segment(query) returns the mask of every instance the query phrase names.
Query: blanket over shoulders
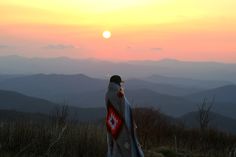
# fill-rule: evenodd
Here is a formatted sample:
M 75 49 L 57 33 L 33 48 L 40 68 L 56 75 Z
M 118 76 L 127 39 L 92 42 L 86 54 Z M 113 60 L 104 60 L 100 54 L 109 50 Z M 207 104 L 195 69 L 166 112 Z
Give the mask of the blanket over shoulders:
M 144 157 L 144 155 L 140 145 L 137 139 L 132 112 L 131 106 L 120 86 L 114 83 L 110 83 L 108 87 L 108 92 L 107 90 L 105 101 L 106 99 L 107 113 L 106 123 L 107 125 L 107 138 L 108 148 L 107 157 Z M 113 110 L 112 112 L 110 108 L 109 110 L 109 105 L 112 105 Z M 113 131 L 118 134 L 114 136 L 114 133 L 110 129 L 114 129 Z

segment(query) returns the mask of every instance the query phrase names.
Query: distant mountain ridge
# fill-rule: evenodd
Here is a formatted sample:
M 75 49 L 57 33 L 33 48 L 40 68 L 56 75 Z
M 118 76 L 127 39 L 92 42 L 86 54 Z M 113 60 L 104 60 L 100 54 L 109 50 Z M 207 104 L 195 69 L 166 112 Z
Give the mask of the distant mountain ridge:
M 109 80 L 106 80 L 89 77 L 83 74 L 68 75 L 54 74 L 36 74 L 34 75 L 28 75 L 11 78 L 0 81 L 0 89 L 14 91 L 30 96 L 45 99 L 55 103 L 59 103 L 66 102 L 70 105 L 77 107 L 89 108 L 98 107 L 104 107 L 104 99 Z M 229 85 L 208 90 L 176 87 L 177 86 L 166 84 L 159 84 L 141 80 L 142 79 L 129 79 L 125 81 L 125 89 L 127 96 L 133 105 L 146 106 L 146 105 L 160 108 L 166 114 L 174 116 L 179 116 L 188 112 L 194 111 L 203 100 L 203 98 L 216 91 L 221 94 L 215 100 L 214 111 L 235 118 L 236 104 L 235 94 L 236 92 L 235 85 Z
M 68 102 L 75 106 L 80 106 L 83 104 L 88 104 L 89 106 L 94 105 L 93 107 L 100 106 L 104 104 L 103 100 L 109 81 L 110 80 L 105 80 L 94 78 L 92 78 L 82 74 L 70 75 L 48 74 L 50 75 L 42 74 L 35 74 L 37 75 L 32 75 L 20 77 L 12 78 L 6 80 L 0 81 L 0 89 L 7 90 L 16 91 L 28 95 L 45 99 L 55 102 L 70 101 Z M 193 93 L 199 91 L 194 89 L 188 88 L 174 87 L 176 86 L 165 84 L 159 84 L 148 82 L 142 80 L 136 79 L 127 79 L 125 84 L 125 88 L 129 90 L 150 89 L 158 93 L 166 94 L 176 96 L 174 95 L 180 96 L 185 95 L 188 93 Z M 84 98 L 90 95 L 97 95 L 101 96 L 99 101 L 89 104 L 87 103 L 91 100 L 85 101 Z
M 198 92 L 204 90 L 200 88 L 183 87 L 179 87 L 173 84 L 161 83 L 150 82 L 145 80 L 137 79 L 127 79 L 129 80 L 125 81 L 125 87 L 130 90 L 136 90 L 145 88 L 146 89 L 150 89 L 154 91 L 159 93 L 164 94 L 175 96 L 182 96 L 186 95 L 190 93 L 193 93 Z
M 75 95 L 75 100 L 77 95 L 77 98 L 79 94 L 85 92 L 106 88 L 106 80 L 94 79 L 86 76 L 82 74 L 70 75 L 64 75 L 52 74 L 48 75 L 42 74 L 37 74 L 35 75 L 31 75 L 27 76 L 8 79 L 1 82 L 0 83 L 0 89 L 15 91 L 28 95 L 45 99 L 56 102 L 61 102 L 69 100 Z
M 10 91 L 0 90 L 0 108 L 6 110 L 15 110 L 24 112 L 45 113 L 49 113 L 52 109 L 56 107 L 56 104 L 46 100 L 38 98 L 35 98 L 21 94 L 17 92 Z
M 154 83 L 165 84 L 174 85 L 180 87 L 190 87 L 198 89 L 207 89 L 219 87 L 226 85 L 233 84 L 233 83 L 228 81 L 224 81 L 206 80 L 199 80 L 187 78 L 175 77 L 169 77 L 155 74 L 149 77 L 143 79 Z
M 195 103 L 196 104 L 200 105 L 203 101 L 205 98 L 208 103 L 213 103 L 212 111 L 219 113 L 228 117 L 230 117 L 236 119 L 236 85 L 227 85 L 225 86 L 199 92 L 186 96 L 185 99 L 186 99 Z
M 33 117 L 35 119 L 44 120 L 49 117 L 44 117 L 49 115 L 53 116 L 58 108 L 60 108 L 60 105 L 68 105 L 66 104 L 57 104 L 43 99 L 27 96 L 16 92 L 10 91 L 0 90 L 0 118 L 5 120 L 9 119 L 16 120 L 16 118 L 21 116 L 22 115 L 26 115 L 29 119 L 29 117 Z M 70 118 L 80 121 L 88 121 L 86 122 L 93 121 L 97 121 L 103 119 L 105 115 L 105 107 L 97 108 L 80 108 L 72 106 L 68 106 L 69 108 Z M 10 115 L 14 113 L 15 113 L 15 111 L 17 115 Z M 6 113 L 3 112 L 6 111 Z
M 158 93 L 153 91 L 149 89 L 140 89 L 136 90 L 127 90 L 126 94 L 132 104 L 134 105 L 146 107 L 155 107 L 160 109 L 161 111 L 162 112 L 171 116 L 179 116 L 196 109 L 196 107 L 192 102 L 185 99 L 181 97 L 174 96 L 163 94 Z
M 39 121 L 43 121 L 47 120 L 54 115 L 59 106 L 56 104 L 46 100 L 28 96 L 16 92 L 0 90 L 0 121 L 6 121 L 30 119 Z M 180 97 L 176 97 L 165 95 L 160 94 L 146 89 L 139 89 L 141 90 L 127 91 L 127 95 L 133 107 L 139 107 L 135 105 L 139 105 L 146 108 L 155 106 L 159 108 L 162 113 L 167 114 L 170 119 L 174 122 L 180 120 L 188 127 L 198 127 L 197 118 L 197 112 L 191 112 L 197 109 L 188 101 Z M 104 106 L 99 108 L 80 108 L 72 106 L 69 106 L 69 118 L 76 120 L 80 122 L 100 122 L 104 121 L 106 111 L 105 110 L 105 103 Z M 219 114 L 221 107 L 218 113 L 212 112 L 210 115 L 210 126 L 218 129 L 236 134 L 236 117 L 235 119 Z M 93 99 L 97 99 L 101 97 L 101 94 L 96 97 L 92 95 Z M 235 108 L 231 108 L 231 110 L 235 115 Z M 92 98 L 87 97 L 86 99 L 92 102 Z M 176 116 L 180 118 L 173 118 L 169 115 Z M 151 102 L 157 102 L 154 104 Z M 134 102 L 134 98 L 136 98 Z
M 11 74 L 29 74 L 44 73 L 71 74 L 82 73 L 92 77 L 96 77 L 104 79 L 107 75 L 112 74 L 120 74 L 128 78 L 137 77 L 135 78 L 147 77 L 156 74 L 162 75 L 170 77 L 180 77 L 193 79 L 208 80 L 222 80 L 231 82 L 236 83 L 236 64 L 230 64 L 211 62 L 190 62 L 173 60 L 149 61 L 138 61 L 116 62 L 103 61 L 92 59 L 72 59 L 64 57 L 52 58 L 28 58 L 17 56 L 2 56 L 0 59 L 0 73 Z
M 191 99 L 191 100 L 196 102 L 201 101 L 205 98 L 208 98 L 206 99 L 210 100 L 214 99 L 214 101 L 218 102 L 235 103 L 236 105 L 236 85 L 232 84 L 234 85 L 228 85 L 216 88 L 203 91 L 188 95 L 186 98 Z

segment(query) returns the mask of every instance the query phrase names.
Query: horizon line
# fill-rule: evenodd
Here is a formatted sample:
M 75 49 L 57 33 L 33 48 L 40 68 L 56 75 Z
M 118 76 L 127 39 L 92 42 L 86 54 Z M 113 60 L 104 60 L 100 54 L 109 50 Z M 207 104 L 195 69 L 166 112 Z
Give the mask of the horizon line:
M 235 62 L 230 62 L 214 60 L 184 60 L 172 58 L 165 58 L 152 60 L 150 59 L 137 60 L 139 59 L 133 60 L 116 60 L 102 59 L 93 57 L 83 58 L 74 58 L 67 56 L 58 56 L 52 57 L 34 56 L 29 56 L 14 54 L 10 55 L 0 55 L 0 58 L 9 57 L 17 57 L 27 59 L 61 59 L 78 60 L 85 60 L 96 61 L 103 62 L 120 63 L 145 62 L 179 62 L 183 62 L 188 63 L 186 62 L 199 63 L 207 63 L 224 64 L 236 64 L 236 60 Z

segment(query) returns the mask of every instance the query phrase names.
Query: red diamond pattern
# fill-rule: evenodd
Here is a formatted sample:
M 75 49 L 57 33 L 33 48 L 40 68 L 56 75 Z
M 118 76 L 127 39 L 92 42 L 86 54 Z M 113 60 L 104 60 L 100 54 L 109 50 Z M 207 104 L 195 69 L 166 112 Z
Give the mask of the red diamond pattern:
M 119 114 L 113 106 L 109 100 L 108 102 L 107 110 L 107 114 L 106 121 L 107 129 L 111 134 L 114 139 L 116 139 L 118 136 L 121 130 L 123 124 L 123 120 L 120 116 Z

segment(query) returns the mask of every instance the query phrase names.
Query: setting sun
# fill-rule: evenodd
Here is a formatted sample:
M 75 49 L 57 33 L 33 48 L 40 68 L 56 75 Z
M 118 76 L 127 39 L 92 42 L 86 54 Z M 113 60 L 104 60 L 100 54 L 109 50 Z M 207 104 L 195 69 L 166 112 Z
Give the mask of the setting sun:
M 122 0 L 118 1 L 102 0 L 98 1 L 92 0 L 70 0 L 66 1 L 62 0 L 37 0 L 33 1 L 27 0 L 12 0 L 0 1 L 1 18 L 0 31 L 0 51 L 1 55 L 5 55 L 14 54 L 33 57 L 50 57 L 65 56 L 75 58 L 92 58 L 108 60 L 157 60 L 167 58 L 183 60 L 206 60 L 230 62 L 235 62 L 236 55 L 235 51 L 236 39 L 236 21 L 235 0 L 210 0 L 206 1 L 202 0 L 183 0 L 179 1 L 175 0 Z M 103 42 L 103 39 L 110 42 Z
M 102 34 L 105 39 L 109 39 L 111 36 L 111 32 L 109 31 L 104 31 L 103 34 Z

